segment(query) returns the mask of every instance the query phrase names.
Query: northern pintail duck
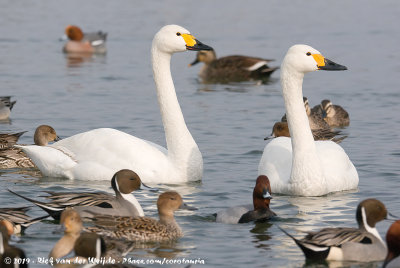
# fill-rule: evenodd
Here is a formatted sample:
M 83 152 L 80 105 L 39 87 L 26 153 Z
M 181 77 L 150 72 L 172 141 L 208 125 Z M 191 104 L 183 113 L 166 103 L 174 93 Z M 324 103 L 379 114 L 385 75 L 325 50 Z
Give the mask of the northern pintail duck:
M 48 217 L 48 215 L 36 218 L 32 218 L 25 213 L 30 209 L 27 207 L 17 207 L 15 208 L 0 208 L 0 221 L 4 222 L 6 224 L 10 223 L 13 228 L 13 230 L 12 234 L 16 234 L 23 233 L 25 229 L 31 225 L 40 221 L 43 219 Z
M 83 33 L 81 29 L 77 26 L 72 25 L 68 25 L 65 30 L 65 35 L 68 37 L 69 41 L 64 45 L 63 50 L 66 53 L 90 53 L 105 54 L 107 50 L 105 45 L 107 36 L 107 34 L 101 31 L 90 33 Z
M 203 159 L 200 151 L 186 125 L 176 94 L 170 69 L 170 63 L 172 55 L 177 52 L 202 50 L 211 48 L 201 43 L 185 29 L 176 25 L 167 25 L 160 29 L 153 39 L 151 52 L 154 78 L 156 85 L 159 104 L 165 132 L 166 142 L 168 150 L 158 145 L 117 130 L 105 128 L 93 130 L 66 138 L 54 144 L 50 147 L 28 146 L 21 147 L 38 167 L 45 176 L 85 180 L 108 180 L 117 171 L 124 168 L 134 170 L 144 183 L 182 183 L 190 181 L 198 181 L 202 179 L 203 169 Z
M 89 192 L 77 193 L 66 193 L 46 192 L 51 195 L 45 197 L 51 200 L 51 202 L 47 203 L 34 200 L 21 195 L 9 190 L 11 192 L 22 198 L 31 202 L 46 211 L 49 215 L 55 219 L 59 219 L 62 211 L 68 207 L 73 207 L 80 213 L 82 217 L 89 218 L 93 217 L 94 214 L 101 214 L 119 216 L 133 216 L 131 217 L 145 216 L 141 206 L 134 196 L 131 193 L 136 190 L 140 189 L 141 183 L 140 177 L 134 172 L 130 170 L 124 169 L 114 174 L 111 180 L 111 185 L 115 193 L 115 197 L 107 193 L 93 193 Z
M 200 72 L 199 75 L 203 83 L 224 83 L 248 81 L 260 81 L 264 83 L 268 81 L 270 76 L 278 67 L 272 67 L 268 66 L 268 63 L 274 60 L 245 56 L 241 56 L 235 55 L 222 57 L 217 59 L 216 54 L 214 50 L 207 51 L 198 51 L 196 58 L 189 66 L 193 66 L 199 62 L 205 63 Z
M 134 243 L 124 242 L 112 239 L 104 239 L 100 235 L 93 233 L 82 233 L 83 223 L 79 213 L 73 208 L 67 208 L 61 213 L 60 223 L 64 228 L 64 236 L 55 244 L 48 257 L 59 258 L 66 257 L 73 249 L 76 257 L 78 257 L 80 262 L 84 262 L 88 258 L 112 257 L 114 259 L 118 259 L 125 255 L 132 250 Z
M 271 189 L 269 179 L 265 176 L 259 176 L 256 181 L 256 184 L 253 191 L 253 204 L 238 206 L 222 210 L 216 213 L 216 220 L 217 222 L 233 224 L 240 223 L 246 223 L 254 221 L 263 221 L 268 219 L 276 215 L 273 211 L 270 210 L 269 205 L 272 198 L 271 193 Z
M 16 101 L 11 101 L 11 97 L 9 96 L 4 96 L 0 97 L 0 120 L 5 120 L 9 118 L 11 111 Z
M 36 167 L 29 157 L 27 157 L 25 153 L 20 149 L 16 147 L 6 147 L 1 149 L 0 150 L 0 169 L 17 168 L 32 168 Z M 34 143 L 38 146 L 47 146 L 49 142 L 57 141 L 61 139 L 57 135 L 55 130 L 50 126 L 46 125 L 42 125 L 37 127 L 35 131 L 34 138 Z M 9 135 L 22 135 L 24 132 L 13 134 Z
M 26 260 L 26 256 L 23 250 L 14 246 L 8 244 L 8 243 L 10 236 L 9 232 L 8 227 L 0 223 L 0 267 L 5 268 L 17 268 L 19 267 L 23 268 L 28 267 Z M 19 262 L 14 262 L 14 259 L 19 259 L 23 260 L 20 265 Z M 11 263 L 7 263 L 9 259 L 11 259 Z
M 375 226 L 379 222 L 386 219 L 388 213 L 384 204 L 378 200 L 374 199 L 367 199 L 359 203 L 356 212 L 356 219 L 358 224 L 358 228 L 350 228 L 346 227 L 334 228 L 325 228 L 315 232 L 309 232 L 303 239 L 297 239 L 292 236 L 282 229 L 287 235 L 293 239 L 303 252 L 307 259 L 316 260 L 354 261 L 363 262 L 380 261 L 384 260 L 387 253 L 387 249 Z
M 7 134 L 9 133 L 0 133 L 0 150 L 5 149 L 11 148 L 14 144 L 15 145 L 18 140 L 23 134 L 27 132 L 28 131 L 22 131 L 24 132 L 13 133 Z
M 349 126 L 350 122 L 350 120 L 348 112 L 340 106 L 338 105 L 333 105 L 331 101 L 326 99 L 322 101 L 321 102 L 321 107 L 323 111 L 324 111 L 326 115 L 323 119 L 332 127 L 340 127 Z
M 288 51 L 282 63 L 281 70 L 281 85 L 286 109 L 287 119 L 292 138 L 280 137 L 274 139 L 266 145 L 258 169 L 258 175 L 266 175 L 270 180 L 272 189 L 277 193 L 304 196 L 320 196 L 331 192 L 355 189 L 358 185 L 359 179 L 357 171 L 342 147 L 331 141 L 314 141 L 304 106 L 302 90 L 303 77 L 306 73 L 318 70 L 346 70 L 346 67 L 335 63 L 323 57 L 320 52 L 307 45 L 294 45 Z
M 313 130 L 312 128 L 312 134 L 315 141 L 320 140 L 330 140 L 334 142 L 339 143 L 344 140 L 347 136 L 343 136 L 337 137 L 335 136 L 341 135 L 341 131 L 328 129 L 317 129 Z M 288 124 L 287 122 L 276 122 L 273 127 L 272 132 L 270 136 L 264 138 L 264 140 L 267 140 L 278 137 L 290 137 L 290 133 L 289 129 Z
M 383 267 L 389 268 L 400 267 L 400 220 L 397 220 L 392 224 L 388 230 L 386 235 L 386 239 L 388 250 L 387 256 L 386 256 Z
M 139 217 L 135 218 L 131 217 L 117 217 L 97 215 L 94 222 L 96 226 L 94 227 L 87 227 L 88 231 L 94 232 L 104 236 L 113 238 L 139 242 L 165 242 L 177 239 L 183 236 L 182 230 L 175 220 L 174 216 L 174 212 L 179 209 L 195 210 L 194 208 L 187 206 L 183 201 L 180 195 L 176 192 L 169 191 L 164 193 L 159 196 L 157 203 L 158 212 L 159 216 L 159 220 L 147 217 Z
M 305 108 L 311 130 L 317 130 L 330 131 L 331 129 L 328 123 L 324 121 L 323 115 L 322 113 L 314 112 L 312 110 L 309 105 L 309 102 L 307 97 L 303 97 L 304 106 Z M 287 122 L 286 114 L 285 113 L 281 120 L 283 122 Z

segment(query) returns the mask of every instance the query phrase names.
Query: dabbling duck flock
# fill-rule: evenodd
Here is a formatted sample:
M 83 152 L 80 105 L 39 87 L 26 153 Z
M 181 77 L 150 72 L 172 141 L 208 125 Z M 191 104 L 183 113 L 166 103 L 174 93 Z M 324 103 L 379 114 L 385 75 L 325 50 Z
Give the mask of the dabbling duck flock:
M 383 2 L 365 1 L 234 1 L 123 1 L 73 1 L 64 2 L 38 1 L 24 3 L 5 1 L 0 11 L 3 28 L 0 46 L 0 267 L 376 267 L 400 267 L 400 129 L 399 50 L 400 36 L 397 25 L 400 3 L 393 0 Z

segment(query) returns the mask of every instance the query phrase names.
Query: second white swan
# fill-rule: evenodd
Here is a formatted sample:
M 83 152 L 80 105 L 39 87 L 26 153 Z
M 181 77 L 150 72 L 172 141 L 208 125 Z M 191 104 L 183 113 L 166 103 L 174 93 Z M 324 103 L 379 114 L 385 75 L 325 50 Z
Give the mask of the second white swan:
M 307 45 L 294 45 L 288 51 L 281 65 L 281 83 L 291 138 L 281 137 L 276 138 L 266 145 L 258 169 L 258 174 L 267 176 L 270 180 L 272 189 L 277 193 L 305 196 L 320 196 L 331 192 L 347 190 L 356 188 L 359 180 L 357 171 L 342 147 L 331 141 L 314 141 L 309 125 L 307 115 L 304 108 L 302 88 L 304 74 L 310 72 L 318 70 L 346 70 L 346 67 L 335 63 L 323 57 L 320 52 Z

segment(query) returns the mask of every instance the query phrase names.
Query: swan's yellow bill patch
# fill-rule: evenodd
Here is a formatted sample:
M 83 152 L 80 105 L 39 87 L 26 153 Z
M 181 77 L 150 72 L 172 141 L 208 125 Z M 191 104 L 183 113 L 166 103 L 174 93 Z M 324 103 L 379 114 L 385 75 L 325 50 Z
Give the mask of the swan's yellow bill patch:
M 186 43 L 187 46 L 192 46 L 196 45 L 195 37 L 193 35 L 187 34 L 181 34 L 181 35 Z
M 312 54 L 312 55 L 314 59 L 317 63 L 317 66 L 320 67 L 325 66 L 325 60 L 324 56 L 323 56 L 320 54 Z

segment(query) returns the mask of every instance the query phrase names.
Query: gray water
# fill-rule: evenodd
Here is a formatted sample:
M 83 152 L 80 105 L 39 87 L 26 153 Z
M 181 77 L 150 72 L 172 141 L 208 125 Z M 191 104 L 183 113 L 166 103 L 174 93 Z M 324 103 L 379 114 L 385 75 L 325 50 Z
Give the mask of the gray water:
M 328 58 L 348 67 L 346 72 L 315 72 L 306 76 L 304 83 L 304 94 L 313 106 L 326 97 L 348 110 L 352 124 L 342 131 L 349 136 L 341 144 L 357 168 L 360 179 L 358 190 L 312 198 L 275 195 L 270 207 L 280 216 L 268 223 L 233 225 L 214 223 L 212 214 L 225 207 L 250 203 L 259 161 L 266 142 L 262 139 L 269 133 L 274 123 L 285 113 L 279 83 L 279 71 L 275 72 L 270 84 L 201 85 L 197 79 L 198 67 L 186 67 L 196 57 L 192 51 L 173 55 L 172 71 L 178 96 L 187 124 L 204 157 L 204 177 L 201 183 L 161 186 L 161 190 L 174 189 L 181 193 L 186 201 L 200 210 L 193 213 L 178 212 L 176 217 L 186 235 L 173 245 L 134 250 L 129 256 L 136 259 L 153 260 L 166 258 L 204 260 L 206 267 L 302 267 L 305 263 L 304 256 L 294 243 L 277 228 L 278 224 L 299 238 L 303 232 L 330 226 L 355 226 L 355 208 L 360 201 L 367 198 L 377 198 L 384 202 L 391 213 L 400 215 L 399 187 L 400 161 L 400 110 L 399 106 L 400 40 L 399 24 L 400 4 L 397 0 L 385 1 L 281 1 L 104 1 L 24 1 L 2 0 L 0 11 L 0 95 L 13 95 L 17 102 L 11 116 L 11 123 L 0 123 L 0 132 L 29 130 L 19 142 L 31 144 L 35 128 L 42 123 L 52 125 L 62 137 L 101 127 L 111 127 L 163 145 L 165 141 L 150 64 L 150 45 L 154 34 L 165 24 L 178 24 L 188 29 L 201 41 L 214 47 L 219 56 L 238 54 L 277 59 L 272 65 L 278 66 L 289 47 L 297 43 L 309 44 L 319 50 Z M 0 207 L 22 206 L 28 203 L 6 192 L 8 187 L 30 197 L 37 197 L 45 190 L 78 192 L 94 189 L 112 192 L 108 182 L 71 181 L 53 178 L 42 178 L 38 173 L 17 170 L 0 170 Z M 71 60 L 61 53 L 62 43 L 58 40 L 67 24 L 80 25 L 84 31 L 102 30 L 109 33 L 107 55 Z M 58 226 L 50 222 L 43 222 L 30 227 L 17 243 L 35 263 L 31 267 L 44 267 L 36 263 L 38 258 L 45 258 L 61 234 L 54 233 Z M 144 190 L 135 194 L 147 215 L 156 217 L 156 194 Z M 383 238 L 391 222 L 384 221 L 376 226 Z M 34 207 L 29 215 L 40 216 L 43 212 Z M 364 266 L 360 264 L 334 263 L 335 266 Z M 382 266 L 379 262 L 371 266 Z

